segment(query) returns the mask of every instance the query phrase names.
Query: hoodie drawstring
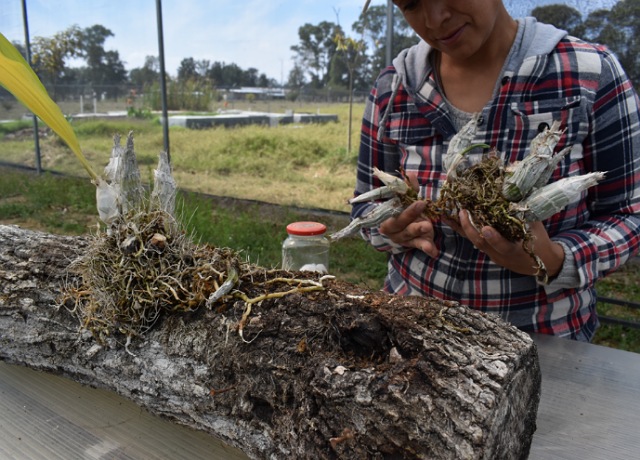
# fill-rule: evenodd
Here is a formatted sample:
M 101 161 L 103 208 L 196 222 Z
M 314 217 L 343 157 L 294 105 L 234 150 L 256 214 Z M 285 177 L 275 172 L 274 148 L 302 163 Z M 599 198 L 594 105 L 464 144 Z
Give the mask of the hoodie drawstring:
M 400 80 L 399 76 L 396 72 L 393 76 L 391 87 L 392 91 L 389 101 L 381 118 L 378 127 L 376 138 L 377 142 L 381 142 L 383 137 L 384 137 L 385 127 L 388 119 L 393 110 L 393 106 L 394 100 L 397 95 L 399 88 L 400 84 Z

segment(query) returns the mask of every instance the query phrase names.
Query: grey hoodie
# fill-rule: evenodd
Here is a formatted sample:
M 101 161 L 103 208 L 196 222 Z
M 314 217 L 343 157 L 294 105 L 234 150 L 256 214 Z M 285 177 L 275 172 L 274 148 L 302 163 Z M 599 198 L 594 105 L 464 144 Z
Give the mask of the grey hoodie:
M 527 59 L 548 54 L 553 51 L 559 41 L 567 35 L 566 31 L 558 29 L 554 26 L 537 22 L 532 16 L 522 19 L 518 19 L 518 28 L 517 35 L 509 55 L 502 70 L 502 74 L 498 81 L 505 77 L 509 77 L 517 73 Z M 422 102 L 426 102 L 424 95 L 432 92 L 436 89 L 429 84 L 427 77 L 432 70 L 429 55 L 432 49 L 425 41 L 421 40 L 418 44 L 402 51 L 393 61 L 393 66 L 396 70 L 397 74 L 391 82 L 392 101 L 401 82 L 407 92 L 418 106 Z M 433 118 L 434 123 L 447 138 L 456 132 L 454 127 L 449 123 L 438 122 Z M 394 104 L 389 104 L 382 118 L 385 122 Z M 379 132 L 379 140 L 383 134 Z

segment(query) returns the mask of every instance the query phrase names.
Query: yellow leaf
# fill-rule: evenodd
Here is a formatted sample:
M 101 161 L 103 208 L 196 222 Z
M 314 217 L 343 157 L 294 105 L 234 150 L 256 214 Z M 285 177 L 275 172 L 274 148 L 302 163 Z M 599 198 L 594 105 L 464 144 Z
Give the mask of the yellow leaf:
M 93 180 L 97 182 L 98 178 L 81 151 L 78 140 L 71 126 L 57 105 L 49 96 L 45 88 L 37 76 L 16 48 L 0 33 L 0 83 L 31 111 L 36 115 L 65 141 L 78 158 Z

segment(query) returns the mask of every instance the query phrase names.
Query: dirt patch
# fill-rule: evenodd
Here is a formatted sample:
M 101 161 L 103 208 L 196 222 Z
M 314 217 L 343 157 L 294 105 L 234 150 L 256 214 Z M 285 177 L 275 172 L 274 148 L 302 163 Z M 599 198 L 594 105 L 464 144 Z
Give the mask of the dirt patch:
M 7 133 L 2 140 L 10 141 L 21 140 L 34 139 L 34 128 L 24 128 L 11 133 Z M 49 136 L 50 132 L 49 128 L 39 128 L 38 132 L 40 138 L 45 138 Z

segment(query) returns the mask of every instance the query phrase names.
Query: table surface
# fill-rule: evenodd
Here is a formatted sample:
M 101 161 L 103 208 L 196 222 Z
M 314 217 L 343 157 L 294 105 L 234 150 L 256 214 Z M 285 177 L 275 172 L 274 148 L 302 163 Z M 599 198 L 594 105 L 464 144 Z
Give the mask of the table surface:
M 537 420 L 537 427 L 529 459 L 586 459 L 627 460 L 640 458 L 640 354 L 613 349 L 601 346 L 540 335 L 533 337 L 538 346 L 542 378 L 542 391 Z
M 246 458 L 243 453 L 207 435 L 150 414 L 133 403 L 112 392 L 88 387 L 64 378 L 0 362 L 0 458 L 14 459 L 45 460 L 78 458 L 85 459 L 204 459 L 237 460 Z M 628 352 L 546 336 L 533 336 L 538 348 L 542 373 L 542 392 L 530 459 L 602 459 L 611 460 L 640 458 L 640 355 Z

